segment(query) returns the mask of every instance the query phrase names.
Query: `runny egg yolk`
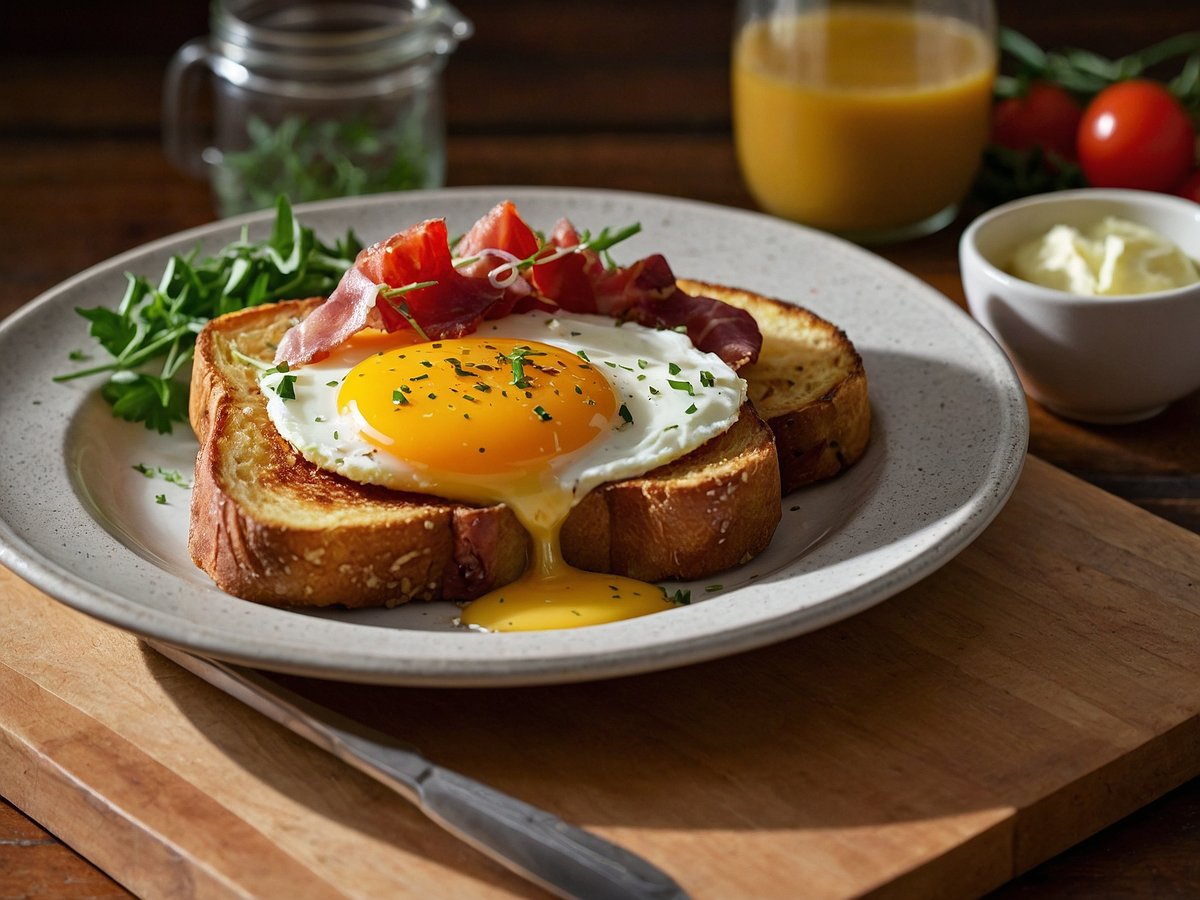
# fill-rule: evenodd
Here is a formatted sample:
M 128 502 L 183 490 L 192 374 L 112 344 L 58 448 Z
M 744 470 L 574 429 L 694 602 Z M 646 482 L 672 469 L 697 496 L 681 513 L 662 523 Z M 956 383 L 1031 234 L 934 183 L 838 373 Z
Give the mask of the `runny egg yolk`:
M 470 603 L 461 621 L 493 631 L 558 629 L 615 621 L 660 611 L 673 606 L 660 588 L 625 577 L 581 571 L 566 564 L 560 553 L 560 529 L 573 504 L 572 489 L 556 477 L 556 463 L 579 452 L 614 427 L 618 400 L 606 377 L 581 354 L 535 341 L 471 337 L 397 346 L 393 340 L 352 368 L 339 388 L 338 406 L 358 419 L 362 436 L 375 447 L 405 462 L 430 488 L 430 492 L 474 503 L 502 502 L 509 506 L 532 537 L 533 557 L 523 577 Z

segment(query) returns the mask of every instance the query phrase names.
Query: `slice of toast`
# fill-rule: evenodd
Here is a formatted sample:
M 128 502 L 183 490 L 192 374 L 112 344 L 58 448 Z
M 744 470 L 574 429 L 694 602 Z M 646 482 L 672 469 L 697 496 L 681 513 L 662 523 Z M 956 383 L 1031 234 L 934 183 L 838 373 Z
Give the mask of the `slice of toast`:
M 354 483 L 309 464 L 279 436 L 268 417 L 254 368 L 234 353 L 269 361 L 283 332 L 322 301 L 318 298 L 254 307 L 211 321 L 197 339 L 193 368 L 190 419 L 200 442 L 192 499 L 189 549 L 193 559 L 223 590 L 246 599 L 274 605 L 354 607 L 392 605 L 416 598 L 470 599 L 516 578 L 524 570 L 529 538 L 506 506 L 479 507 Z M 780 517 L 780 475 L 773 434 L 747 402 L 734 426 L 692 453 L 640 477 L 600 486 L 575 506 L 562 530 L 563 557 L 576 566 L 652 581 L 702 578 L 746 561 L 767 547 Z
M 679 280 L 679 287 L 687 293 L 712 297 L 750 312 L 759 324 L 764 340 L 758 362 L 739 370 L 748 383 L 750 399 L 759 415 L 769 424 L 775 436 L 784 494 L 801 486 L 836 475 L 862 457 L 869 439 L 871 421 L 866 374 L 862 360 L 852 343 L 840 329 L 806 309 L 742 290 L 690 280 Z

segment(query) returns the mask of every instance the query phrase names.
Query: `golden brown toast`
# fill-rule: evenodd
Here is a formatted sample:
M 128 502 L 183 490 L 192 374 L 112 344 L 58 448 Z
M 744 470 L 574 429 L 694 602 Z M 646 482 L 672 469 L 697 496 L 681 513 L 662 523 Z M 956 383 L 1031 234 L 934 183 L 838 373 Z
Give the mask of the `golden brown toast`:
M 738 372 L 747 380 L 750 401 L 774 432 L 780 465 L 783 494 L 801 486 L 836 475 L 862 457 L 869 439 L 871 421 L 866 373 L 858 352 L 842 330 L 806 309 L 738 289 L 681 279 L 678 286 L 689 294 L 709 296 L 750 312 L 758 323 L 764 339 L 759 360 Z
M 391 605 L 415 598 L 470 599 L 512 580 L 524 570 L 529 540 L 513 514 L 503 505 L 480 507 L 354 483 L 309 464 L 280 437 L 268 418 L 255 369 L 232 351 L 267 362 L 285 331 L 322 301 L 318 298 L 254 307 L 211 321 L 197 339 L 193 369 L 190 418 L 200 442 L 192 500 L 189 548 L 193 559 L 223 590 L 246 599 L 274 605 L 343 605 L 353 607 Z M 773 434 L 747 402 L 734 426 L 693 453 L 640 477 L 600 486 L 572 510 L 562 532 L 563 557 L 577 567 L 626 575 L 646 581 L 702 578 L 746 561 L 767 547 L 780 517 L 780 475 Z

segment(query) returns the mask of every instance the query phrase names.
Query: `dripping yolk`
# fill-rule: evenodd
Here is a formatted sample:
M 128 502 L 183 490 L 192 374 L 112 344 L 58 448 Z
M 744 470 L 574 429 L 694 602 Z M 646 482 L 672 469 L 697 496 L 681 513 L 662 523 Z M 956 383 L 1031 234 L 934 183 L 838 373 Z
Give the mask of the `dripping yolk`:
M 675 606 L 661 588 L 626 577 L 577 570 L 559 561 L 543 566 L 540 559 L 521 579 L 486 594 L 468 605 L 462 617 L 463 623 L 495 631 L 540 630 L 570 628 L 619 621 L 665 610 Z
M 609 429 L 618 403 L 608 380 L 591 364 L 571 351 L 532 341 L 466 338 L 408 345 L 374 353 L 353 368 L 340 386 L 338 407 L 355 406 L 368 442 L 418 468 L 461 475 L 500 475 L 535 472 L 556 458 L 582 449 Z
M 395 339 L 356 337 L 355 343 L 373 352 L 348 372 L 339 389 L 338 407 L 355 413 L 366 441 L 409 464 L 435 493 L 472 502 L 506 502 L 529 533 L 534 553 L 525 573 L 519 580 L 471 602 L 462 616 L 463 623 L 496 631 L 559 629 L 610 622 L 661 611 L 672 606 L 661 588 L 625 577 L 581 571 L 563 562 L 560 552 L 560 529 L 573 503 L 572 487 L 556 480 L 554 460 L 581 452 L 615 425 L 617 398 L 607 378 L 581 354 L 539 342 L 501 338 L 467 338 L 397 345 Z

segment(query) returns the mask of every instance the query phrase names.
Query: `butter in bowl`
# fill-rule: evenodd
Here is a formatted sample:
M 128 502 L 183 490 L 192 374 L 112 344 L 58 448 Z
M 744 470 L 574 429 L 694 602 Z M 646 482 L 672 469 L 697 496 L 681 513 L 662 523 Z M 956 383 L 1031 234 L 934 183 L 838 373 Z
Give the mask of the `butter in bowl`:
M 1200 387 L 1200 204 L 1178 197 L 1134 190 L 1083 189 L 1033 196 L 1000 206 L 978 217 L 963 233 L 958 252 L 969 310 L 1005 350 L 1019 372 L 1028 395 L 1059 415 L 1084 422 L 1114 424 L 1145 420 Z

